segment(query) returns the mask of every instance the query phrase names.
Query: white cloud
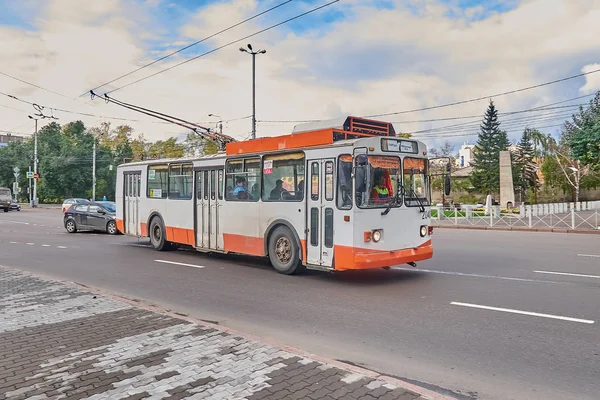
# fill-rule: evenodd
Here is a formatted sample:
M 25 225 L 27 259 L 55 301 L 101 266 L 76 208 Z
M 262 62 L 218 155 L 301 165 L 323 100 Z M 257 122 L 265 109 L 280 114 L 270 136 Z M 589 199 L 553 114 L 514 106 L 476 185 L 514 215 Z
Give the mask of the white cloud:
M 578 89 L 583 94 L 589 94 L 600 90 L 600 72 L 596 73 L 586 75 L 586 81 L 585 85 Z M 584 66 L 581 70 L 582 73 L 589 73 L 593 71 L 596 71 L 600 70 L 600 63 L 593 64 L 589 64 Z
M 472 18 L 485 12 L 480 8 L 465 11 L 460 18 L 448 16 L 448 6 L 433 0 L 411 2 L 411 11 L 399 0 L 395 10 L 373 8 L 373 1 L 355 0 L 335 5 L 347 18 L 329 25 L 316 25 L 300 35 L 281 27 L 113 93 L 115 98 L 199 122 L 210 120 L 208 113 L 219 114 L 225 119 L 251 115 L 251 58 L 237 49 L 248 42 L 259 48 L 267 48 L 267 54 L 257 56 L 257 120 L 324 119 L 346 114 L 369 115 L 431 106 L 524 87 L 570 75 L 582 68 L 599 67 L 589 63 L 600 51 L 600 2 L 596 0 L 555 0 L 551 8 L 544 0 L 524 1 L 512 11 L 473 22 Z M 90 6 L 74 6 L 71 2 L 51 1 L 30 22 L 36 27 L 34 31 L 0 26 L 0 59 L 9 61 L 0 70 L 28 81 L 75 97 L 89 89 L 145 64 L 166 51 L 147 48 L 147 39 L 170 35 L 173 47 L 192 42 L 251 16 L 269 7 L 255 0 L 233 0 L 208 6 L 189 18 L 186 24 L 175 28 L 159 24 L 146 14 L 144 6 L 117 0 L 104 1 Z M 0 76 L 0 90 L 46 105 L 85 112 L 143 120 L 131 123 L 135 130 L 154 140 L 181 133 L 179 127 L 150 122 L 149 118 L 98 100 L 89 105 L 82 104 L 90 99 L 68 100 Z M 600 89 L 599 73 L 588 76 L 584 87 L 580 79 L 493 99 L 500 112 L 542 105 Z M 488 100 L 458 106 L 386 117 L 389 121 L 397 121 L 396 130 L 406 132 L 462 122 L 400 123 L 404 121 L 467 115 L 483 115 Z M 306 3 L 300 10 L 292 3 L 279 9 L 277 18 L 266 15 L 216 37 L 208 43 L 211 48 L 250 34 L 306 10 Z M 119 86 L 182 61 L 184 56 L 180 54 L 97 91 Z M 29 123 L 24 113 L 0 107 L 1 130 Z M 258 136 L 288 134 L 295 123 L 264 122 L 258 124 Z M 251 128 L 250 119 L 225 123 L 224 132 L 239 138 L 247 136 Z M 30 109 L 1 96 L 0 104 Z M 56 112 L 64 124 L 73 119 L 73 115 Z M 81 117 L 87 125 L 97 125 L 102 119 Z M 457 137 L 457 143 L 476 138 Z

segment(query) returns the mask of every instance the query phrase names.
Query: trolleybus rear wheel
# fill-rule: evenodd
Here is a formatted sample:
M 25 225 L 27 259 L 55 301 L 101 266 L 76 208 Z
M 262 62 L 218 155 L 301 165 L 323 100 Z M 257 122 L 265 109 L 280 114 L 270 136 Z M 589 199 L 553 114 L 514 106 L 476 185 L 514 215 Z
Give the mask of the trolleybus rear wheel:
M 283 274 L 290 275 L 300 272 L 303 268 L 301 264 L 300 254 L 300 250 L 292 233 L 287 227 L 279 226 L 273 232 L 270 236 L 268 246 L 270 262 L 276 271 Z

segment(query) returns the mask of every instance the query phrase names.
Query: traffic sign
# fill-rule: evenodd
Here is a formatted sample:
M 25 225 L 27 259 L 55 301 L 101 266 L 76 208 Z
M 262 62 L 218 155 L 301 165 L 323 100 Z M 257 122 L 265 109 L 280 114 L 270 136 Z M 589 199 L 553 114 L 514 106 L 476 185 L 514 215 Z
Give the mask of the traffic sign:
M 37 173 L 33 175 L 33 177 L 34 179 L 38 179 L 39 177 L 39 173 L 38 175 Z
M 34 177 L 34 173 L 32 171 L 28 171 L 27 174 L 27 178 L 30 179 Z

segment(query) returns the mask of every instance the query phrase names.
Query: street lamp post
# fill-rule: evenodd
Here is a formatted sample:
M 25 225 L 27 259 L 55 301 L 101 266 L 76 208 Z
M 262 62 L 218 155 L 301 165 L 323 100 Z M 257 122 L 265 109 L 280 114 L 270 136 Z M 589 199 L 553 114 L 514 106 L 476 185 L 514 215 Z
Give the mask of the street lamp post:
M 38 159 L 37 155 L 38 149 L 38 144 L 37 131 L 38 125 L 37 123 L 39 118 L 35 118 L 30 115 L 29 114 L 29 118 L 35 120 L 34 147 L 34 169 L 33 196 L 30 204 L 32 208 L 37 207 L 37 179 L 34 177 L 37 173 L 37 167 Z
M 219 132 L 222 136 L 223 132 L 223 130 L 222 117 L 218 116 L 220 115 L 212 114 L 212 113 L 207 116 L 211 117 L 215 117 L 219 118 L 218 124 Z
M 253 51 L 251 44 L 247 44 L 247 49 L 242 47 L 239 49 L 241 52 L 245 52 L 252 55 L 252 139 L 256 139 L 256 119 L 255 96 L 255 58 L 257 54 L 265 54 L 266 50 Z

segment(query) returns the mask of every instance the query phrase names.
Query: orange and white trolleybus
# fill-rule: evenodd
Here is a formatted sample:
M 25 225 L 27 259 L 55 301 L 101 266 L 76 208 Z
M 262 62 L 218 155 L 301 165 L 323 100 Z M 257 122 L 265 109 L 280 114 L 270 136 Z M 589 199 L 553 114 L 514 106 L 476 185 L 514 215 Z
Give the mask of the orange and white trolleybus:
M 154 249 L 163 251 L 186 245 L 203 252 L 232 253 L 268 257 L 275 270 L 284 274 L 292 274 L 305 268 L 332 271 L 385 268 L 400 264 L 411 264 L 432 257 L 430 213 L 431 200 L 426 146 L 420 141 L 397 137 L 391 123 L 352 117 L 339 120 L 297 125 L 292 134 L 228 143 L 225 151 L 195 158 L 161 159 L 126 163 L 118 166 L 116 194 L 118 230 L 127 235 L 149 238 Z

